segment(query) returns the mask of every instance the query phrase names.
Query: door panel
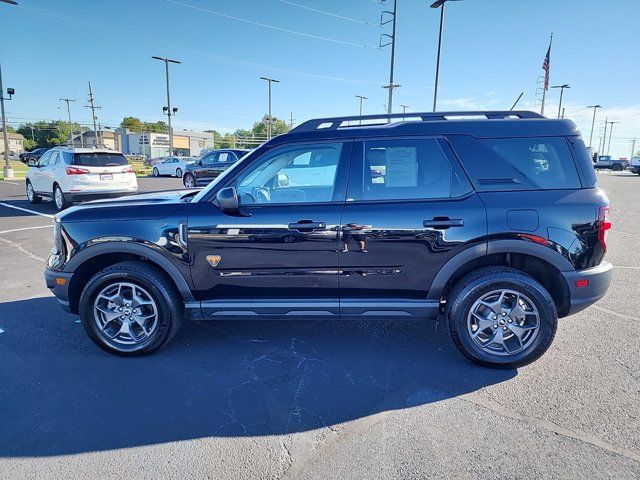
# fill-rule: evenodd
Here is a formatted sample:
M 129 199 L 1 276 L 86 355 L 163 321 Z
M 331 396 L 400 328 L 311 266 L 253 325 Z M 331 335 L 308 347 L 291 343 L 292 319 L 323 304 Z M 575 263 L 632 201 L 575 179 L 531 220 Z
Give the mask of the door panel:
M 233 214 L 224 213 L 212 202 L 200 202 L 189 217 L 187 232 L 197 299 L 201 301 L 206 316 L 228 316 L 265 314 L 293 316 L 302 315 L 339 316 L 339 298 L 337 273 L 338 257 L 339 220 L 344 204 L 351 148 L 350 142 L 322 142 L 275 147 L 254 159 L 247 159 L 247 166 L 239 169 L 235 177 L 227 179 L 222 187 L 236 187 L 240 204 L 240 212 Z M 318 176 L 317 167 L 332 170 L 332 175 Z M 297 173 L 289 175 L 292 168 Z
M 351 167 L 348 197 L 341 219 L 339 267 L 339 285 L 341 293 L 341 309 L 344 314 L 365 312 L 356 299 L 371 298 L 379 302 L 390 301 L 383 309 L 412 314 L 411 309 L 400 311 L 392 301 L 399 299 L 426 300 L 427 294 L 435 276 L 444 264 L 462 250 L 485 241 L 487 230 L 484 205 L 472 189 L 448 147 L 440 138 L 406 138 L 356 142 Z

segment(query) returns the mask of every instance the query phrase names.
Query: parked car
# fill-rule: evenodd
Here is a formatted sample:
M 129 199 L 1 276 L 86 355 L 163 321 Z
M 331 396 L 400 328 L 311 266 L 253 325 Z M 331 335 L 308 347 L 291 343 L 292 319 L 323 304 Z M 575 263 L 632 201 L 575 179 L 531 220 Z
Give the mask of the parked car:
M 104 350 L 121 355 L 151 354 L 175 336 L 183 319 L 294 318 L 442 318 L 456 346 L 466 357 L 486 367 L 513 368 L 534 361 L 546 351 L 555 336 L 558 319 L 580 311 L 604 296 L 611 281 L 612 267 L 606 260 L 609 201 L 598 185 L 591 160 L 574 122 L 544 118 L 533 112 L 503 111 L 374 115 L 311 120 L 270 140 L 233 165 L 202 191 L 162 192 L 79 206 L 56 216 L 54 246 L 47 262 L 46 283 L 65 308 L 78 315 L 89 337 Z
M 154 164 L 152 173 L 155 177 L 163 175 L 176 176 L 174 177 L 182 178 L 182 177 L 187 165 L 195 163 L 195 159 L 188 157 L 184 157 L 170 156 L 160 162 Z
M 212 181 L 246 154 L 250 150 L 234 149 L 223 149 L 210 151 L 192 164 L 187 166 L 184 172 L 183 179 L 183 183 L 185 187 L 190 188 L 208 185 Z
M 30 161 L 36 161 L 50 148 L 48 147 L 35 148 L 36 149 L 19 154 L 19 160 L 24 163 L 28 163 Z
M 595 169 L 606 169 L 617 172 L 625 170 L 628 166 L 629 162 L 625 160 L 616 160 L 612 159 L 610 155 L 603 155 L 598 157 L 597 161 L 593 165 Z
M 104 149 L 64 147 L 55 147 L 49 150 L 36 161 L 30 161 L 26 179 L 26 189 L 28 200 L 32 203 L 40 203 L 43 197 L 52 198 L 59 212 L 73 203 L 87 200 L 118 197 L 135 193 L 138 188 L 136 176 L 133 168 L 120 152 Z
M 631 160 L 629 168 L 631 172 L 635 173 L 640 175 L 640 157 L 633 157 Z

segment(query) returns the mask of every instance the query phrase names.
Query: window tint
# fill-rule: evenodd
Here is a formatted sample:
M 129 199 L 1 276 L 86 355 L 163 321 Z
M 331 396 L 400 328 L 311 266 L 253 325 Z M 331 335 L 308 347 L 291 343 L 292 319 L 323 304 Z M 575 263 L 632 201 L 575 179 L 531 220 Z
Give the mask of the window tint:
M 475 184 L 477 189 L 483 191 L 528 190 L 582 188 L 575 165 L 565 138 L 559 137 L 512 138 L 490 139 L 477 139 L 466 136 L 452 136 L 450 140 Z
M 93 167 L 99 167 L 114 166 L 127 165 L 128 163 L 126 159 L 122 154 L 102 153 L 95 152 L 97 153 L 78 153 L 74 154 L 74 165 Z
M 51 157 L 54 152 L 46 152 L 46 153 L 42 155 L 38 161 L 38 165 L 42 167 L 47 166 Z
M 364 155 L 363 200 L 426 199 L 446 198 L 459 196 L 470 190 L 465 179 L 453 167 L 435 139 L 405 139 L 401 140 L 386 140 L 365 142 Z
M 342 143 L 326 143 L 321 144 L 287 147 L 278 149 L 265 155 L 236 179 L 236 186 L 241 204 L 298 203 L 307 203 L 328 202 L 332 200 L 337 168 L 342 150 Z
M 203 166 L 210 166 L 214 165 L 215 161 L 215 157 L 217 156 L 217 153 L 210 153 L 201 159 Z

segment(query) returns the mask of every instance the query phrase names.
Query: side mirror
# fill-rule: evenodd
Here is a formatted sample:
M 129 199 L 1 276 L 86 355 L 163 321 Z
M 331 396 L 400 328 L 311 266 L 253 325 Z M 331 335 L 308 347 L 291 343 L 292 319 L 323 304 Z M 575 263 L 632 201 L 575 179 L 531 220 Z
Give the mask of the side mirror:
M 236 190 L 234 187 L 227 187 L 222 189 L 217 193 L 216 197 L 216 201 L 220 209 L 225 213 L 233 213 L 237 214 L 239 211 L 239 202 Z
M 39 161 L 40 160 L 30 159 L 27 161 L 27 165 L 30 167 L 38 168 L 40 166 Z

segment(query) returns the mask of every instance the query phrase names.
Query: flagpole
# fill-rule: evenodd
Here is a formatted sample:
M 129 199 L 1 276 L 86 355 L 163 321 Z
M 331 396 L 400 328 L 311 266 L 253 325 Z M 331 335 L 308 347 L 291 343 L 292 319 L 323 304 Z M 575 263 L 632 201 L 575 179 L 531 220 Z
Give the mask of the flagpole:
M 545 101 L 546 100 L 547 82 L 544 83 L 543 90 L 541 106 L 541 115 L 544 115 Z M 549 53 L 549 64 L 547 68 L 550 69 L 550 52 L 552 44 L 553 37 L 553 33 L 551 33 L 549 47 L 548 51 Z

